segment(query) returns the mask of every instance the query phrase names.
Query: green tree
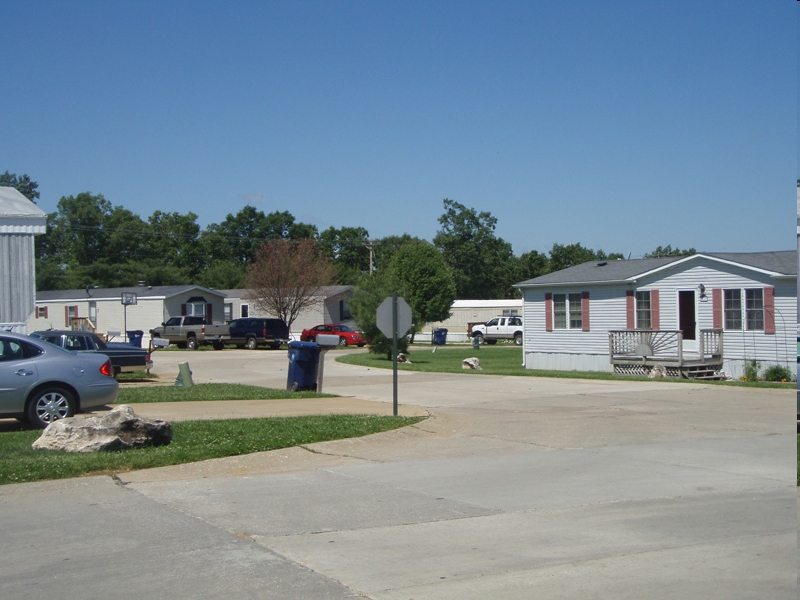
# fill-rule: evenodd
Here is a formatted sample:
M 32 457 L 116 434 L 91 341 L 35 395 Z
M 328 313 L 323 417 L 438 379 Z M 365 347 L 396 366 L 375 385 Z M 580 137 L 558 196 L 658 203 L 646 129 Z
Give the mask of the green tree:
M 175 283 L 191 283 L 209 268 L 210 261 L 200 241 L 200 226 L 196 223 L 198 216 L 191 211 L 185 215 L 175 212 L 155 211 L 148 219 L 148 236 L 146 240 L 146 247 L 149 263 L 167 264 L 172 270 L 182 274 L 183 281 Z M 147 282 L 152 283 L 149 277 Z
M 433 240 L 435 246 L 441 250 L 447 263 L 452 268 L 456 284 L 458 298 L 485 299 L 512 297 L 516 294 L 512 287 L 514 275 L 513 254 L 511 245 L 495 235 L 497 219 L 488 212 L 480 212 L 449 199 L 444 199 L 445 213 L 437 220 L 442 227 Z
M 361 275 L 369 272 L 369 247 L 370 243 L 368 231 L 362 227 L 348 227 L 336 228 L 331 226 L 319 234 L 319 242 L 323 252 L 329 257 L 335 270 L 337 282 L 342 285 L 353 285 L 358 281 Z
M 523 254 L 518 258 L 517 265 L 517 279 L 520 281 L 531 279 L 551 272 L 550 261 L 546 255 L 535 250 Z
M 246 285 L 246 272 L 247 266 L 231 260 L 218 260 L 211 263 L 208 268 L 198 275 L 192 282 L 205 287 L 215 289 L 237 289 Z
M 411 243 L 424 242 L 423 239 L 406 234 L 388 236 L 374 240 L 370 243 L 373 253 L 373 267 L 375 271 L 379 272 L 388 268 L 394 255 L 402 248 L 406 245 Z
M 37 190 L 39 184 L 34 181 L 26 174 L 18 176 L 7 171 L 0 175 L 0 186 L 5 187 L 12 187 L 16 189 L 32 202 L 36 203 L 36 199 L 40 198 L 40 194 Z
M 596 251 L 591 249 L 585 248 L 579 243 L 564 245 L 555 243 L 552 247 L 549 260 L 551 272 L 557 271 L 590 261 L 601 260 L 605 260 L 608 258 L 605 252 L 601 250 Z
M 684 250 L 677 247 L 673 249 L 670 244 L 665 247 L 659 246 L 652 252 L 644 254 L 644 258 L 674 257 L 693 255 L 697 253 L 696 248 L 691 248 Z
M 404 289 L 404 297 L 412 309 L 412 318 L 415 334 L 427 323 L 446 320 L 451 314 L 450 310 L 456 297 L 456 286 L 451 270 L 441 253 L 429 242 L 416 242 L 405 245 L 394 254 L 388 273 L 390 281 L 395 282 L 397 289 Z
M 386 337 L 378 328 L 376 321 L 376 313 L 378 308 L 385 299 L 392 296 L 395 291 L 401 296 L 405 297 L 405 290 L 396 288 L 397 282 L 392 280 L 388 273 L 378 272 L 373 276 L 363 276 L 355 288 L 352 296 L 348 301 L 348 306 L 358 327 L 363 333 L 368 342 L 368 349 L 370 353 L 384 355 L 391 360 L 392 356 L 393 344 L 391 339 Z M 398 352 L 407 352 L 409 341 L 408 336 L 402 336 L 398 341 Z

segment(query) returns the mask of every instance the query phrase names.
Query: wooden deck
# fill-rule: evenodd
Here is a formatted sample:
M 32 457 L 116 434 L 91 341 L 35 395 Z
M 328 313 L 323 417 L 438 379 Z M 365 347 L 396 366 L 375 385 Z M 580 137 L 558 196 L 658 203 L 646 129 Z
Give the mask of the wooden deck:
M 666 376 L 705 379 L 719 379 L 723 361 L 723 333 L 721 329 L 704 329 L 699 332 L 697 352 L 688 352 L 683 350 L 683 333 L 679 330 L 623 330 L 609 331 L 609 355 L 615 374 L 647 376 L 659 365 L 663 368 Z

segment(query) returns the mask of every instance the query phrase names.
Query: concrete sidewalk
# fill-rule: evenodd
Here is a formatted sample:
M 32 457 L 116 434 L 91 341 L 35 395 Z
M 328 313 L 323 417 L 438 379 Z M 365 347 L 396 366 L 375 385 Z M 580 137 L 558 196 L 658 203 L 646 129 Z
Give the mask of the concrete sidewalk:
M 797 538 L 796 437 L 788 420 L 795 392 L 656 382 L 545 380 L 534 378 L 402 373 L 399 385 L 401 410 L 427 412 L 431 417 L 415 426 L 371 436 L 194 464 L 99 477 L 0 487 L 6 557 L 0 564 L 0 593 L 9 598 L 65 597 L 100 598 L 153 593 L 152 580 L 169 598 L 310 598 L 437 599 L 622 598 L 797 599 Z M 240 414 L 263 411 L 370 409 L 391 415 L 391 372 L 340 365 L 326 361 L 325 391 L 346 396 L 333 402 L 233 403 L 220 407 L 134 405 L 145 414 Z M 169 354 L 174 365 L 158 355 L 155 363 L 167 374 L 180 358 L 190 361 L 196 381 L 232 381 L 277 387 L 286 384 L 286 353 L 225 351 Z

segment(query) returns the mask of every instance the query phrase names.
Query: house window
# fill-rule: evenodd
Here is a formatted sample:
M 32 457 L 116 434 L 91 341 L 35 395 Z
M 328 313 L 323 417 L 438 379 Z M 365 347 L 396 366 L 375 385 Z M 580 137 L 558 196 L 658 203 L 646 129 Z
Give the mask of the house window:
M 764 321 L 764 292 L 762 288 L 756 289 L 724 289 L 724 329 L 729 330 L 742 330 L 743 326 L 748 331 L 761 331 L 765 330 Z
M 71 326 L 72 320 L 78 317 L 78 306 L 72 305 L 74 306 L 67 306 L 65 311 L 66 317 L 66 327 L 70 328 Z
M 763 289 L 745 289 L 746 314 L 746 326 L 749 331 L 764 331 L 764 298 Z
M 186 312 L 185 316 L 206 316 L 206 302 L 190 302 L 186 304 Z
M 346 302 L 344 300 L 340 300 L 339 304 L 339 308 L 340 320 L 348 320 L 352 319 L 352 315 L 348 307 Z
M 233 320 L 233 303 L 224 303 L 223 318 L 225 322 L 229 322 L 229 321 Z
M 48 307 L 46 306 L 37 306 L 36 309 L 36 318 L 48 318 Z
M 502 316 L 510 317 L 513 316 L 518 316 L 520 312 L 516 309 L 503 309 L 502 314 Z
M 553 294 L 554 324 L 554 329 L 582 329 L 581 293 L 572 293 L 570 294 Z
M 636 317 L 636 329 L 652 329 L 651 301 L 651 291 L 635 291 Z
M 240 317 L 243 318 L 248 318 L 249 316 L 249 305 L 247 304 L 242 304 L 240 307 Z

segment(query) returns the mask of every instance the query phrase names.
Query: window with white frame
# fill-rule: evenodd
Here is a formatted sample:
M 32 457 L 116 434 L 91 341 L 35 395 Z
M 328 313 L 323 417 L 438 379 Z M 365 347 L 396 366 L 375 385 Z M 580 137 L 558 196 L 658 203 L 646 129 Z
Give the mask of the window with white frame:
M 724 330 L 731 330 L 764 331 L 764 291 L 760 288 L 752 289 L 727 289 L 723 290 L 724 304 Z
M 233 303 L 224 303 L 223 308 L 223 318 L 225 322 L 229 322 L 229 321 L 233 320 Z
M 206 316 L 206 302 L 190 302 L 186 304 L 186 316 Z
M 242 304 L 240 307 L 240 318 L 248 318 L 249 316 L 249 305 L 247 304 Z
M 647 290 L 645 291 L 636 291 L 635 294 L 636 320 L 635 327 L 638 329 L 652 329 L 651 292 Z
M 553 305 L 554 329 L 582 329 L 581 293 L 571 293 L 569 294 L 553 294 Z

